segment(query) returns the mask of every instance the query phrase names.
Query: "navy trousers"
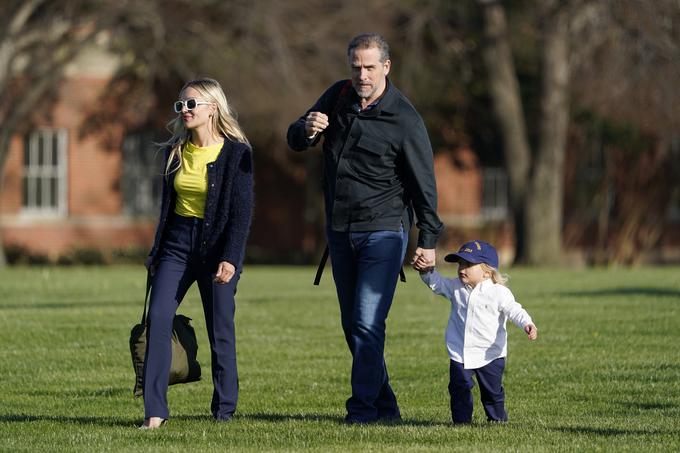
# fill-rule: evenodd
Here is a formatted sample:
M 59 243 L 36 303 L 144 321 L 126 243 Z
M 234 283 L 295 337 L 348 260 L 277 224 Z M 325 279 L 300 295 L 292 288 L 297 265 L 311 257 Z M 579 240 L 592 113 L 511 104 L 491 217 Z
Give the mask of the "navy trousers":
M 144 374 L 144 396 L 145 418 L 152 417 L 169 418 L 167 394 L 171 355 L 172 321 L 179 305 L 192 284 L 197 281 L 202 301 L 208 337 L 210 342 L 212 379 L 214 387 L 211 405 L 211 411 L 214 418 L 220 420 L 228 420 L 235 411 L 238 397 L 238 381 L 236 357 L 234 319 L 236 286 L 239 277 L 238 272 L 228 284 L 218 284 L 213 281 L 216 270 L 215 265 L 209 266 L 202 262 L 198 254 L 203 219 L 183 217 L 175 214 L 169 222 L 162 240 L 159 258 L 153 279 L 148 316 L 148 338 Z
M 502 385 L 502 378 L 505 365 L 505 358 L 499 358 L 478 369 L 464 369 L 463 364 L 450 360 L 450 381 L 448 387 L 451 399 L 451 410 L 453 423 L 471 423 L 473 410 L 472 389 L 474 385 L 472 378 L 475 374 L 480 388 L 481 399 L 488 421 L 507 421 L 507 416 L 504 406 L 504 389 Z
M 386 320 L 391 306 L 398 276 L 403 260 L 408 239 L 406 231 L 347 232 L 335 232 L 329 229 L 327 233 L 333 274 L 340 306 L 342 328 L 353 360 L 351 374 L 352 395 L 346 402 L 347 415 L 346 421 L 354 423 L 367 423 L 382 419 L 396 419 L 401 417 L 395 394 L 391 388 L 384 358 Z

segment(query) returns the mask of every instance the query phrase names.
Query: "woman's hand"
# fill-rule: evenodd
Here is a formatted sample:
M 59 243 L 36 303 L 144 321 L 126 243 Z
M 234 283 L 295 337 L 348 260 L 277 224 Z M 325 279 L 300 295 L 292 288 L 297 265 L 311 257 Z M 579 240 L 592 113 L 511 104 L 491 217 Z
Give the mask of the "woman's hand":
M 234 276 L 236 271 L 235 266 L 230 263 L 226 261 L 221 261 L 218 265 L 217 271 L 213 282 L 220 284 L 224 284 L 228 283 Z
M 152 256 L 148 256 L 146 259 L 144 264 L 147 270 L 151 276 L 153 276 L 155 272 L 155 267 L 153 264 L 153 258 Z

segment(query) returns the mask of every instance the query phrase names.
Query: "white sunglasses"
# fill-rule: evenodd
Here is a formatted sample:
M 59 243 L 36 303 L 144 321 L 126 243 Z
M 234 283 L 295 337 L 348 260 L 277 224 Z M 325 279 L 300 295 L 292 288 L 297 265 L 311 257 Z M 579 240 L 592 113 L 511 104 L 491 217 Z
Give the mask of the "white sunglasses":
M 174 103 L 174 111 L 180 114 L 184 106 L 186 106 L 187 110 L 190 111 L 197 107 L 199 105 L 206 105 L 213 104 L 209 102 L 199 101 L 195 99 L 191 98 L 186 100 L 179 100 Z

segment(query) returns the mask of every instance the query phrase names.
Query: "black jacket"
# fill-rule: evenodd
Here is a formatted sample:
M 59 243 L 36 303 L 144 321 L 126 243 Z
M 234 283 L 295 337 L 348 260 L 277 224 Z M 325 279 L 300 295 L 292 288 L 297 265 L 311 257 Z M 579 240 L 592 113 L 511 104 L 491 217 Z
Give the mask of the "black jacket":
M 215 161 L 207 165 L 208 190 L 206 196 L 200 251 L 200 257 L 203 262 L 216 267 L 219 262 L 226 261 L 238 268 L 242 267 L 245 251 L 245 247 L 250 227 L 253 208 L 253 169 L 251 148 L 245 144 L 231 141 L 227 139 Z M 155 262 L 159 256 L 163 235 L 169 215 L 174 211 L 177 194 L 174 188 L 175 171 L 164 178 L 160 216 L 153 246 L 149 254 Z M 164 153 L 166 163 L 171 149 L 167 148 Z
M 443 226 L 437 215 L 437 196 L 433 165 L 433 155 L 427 132 L 422 119 L 408 99 L 388 81 L 385 93 L 374 108 L 359 112 L 358 96 L 352 87 L 341 92 L 349 81 L 339 81 L 330 87 L 307 112 L 289 127 L 287 137 L 289 146 L 295 151 L 303 151 L 319 140 L 307 140 L 304 123 L 307 114 L 312 111 L 319 111 L 329 116 L 329 126 L 324 132 L 324 191 L 327 223 L 335 231 L 357 231 L 398 230 L 402 223 L 409 229 L 412 216 L 411 205 L 415 211 L 419 231 L 418 246 L 433 249 Z

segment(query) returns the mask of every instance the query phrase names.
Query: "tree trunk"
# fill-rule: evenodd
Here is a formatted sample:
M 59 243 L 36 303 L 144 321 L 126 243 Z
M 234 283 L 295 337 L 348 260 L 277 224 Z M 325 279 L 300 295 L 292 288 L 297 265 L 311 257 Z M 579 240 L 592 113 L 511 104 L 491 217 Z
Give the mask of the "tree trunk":
M 494 110 L 502 132 L 506 168 L 509 176 L 510 201 L 515 230 L 515 262 L 523 261 L 525 254 L 525 242 L 524 207 L 526 196 L 526 186 L 530 165 L 531 154 L 526 131 L 526 127 L 517 78 L 508 38 L 507 24 L 504 9 L 500 2 L 479 1 L 483 6 L 485 42 L 483 56 L 488 75 Z
M 542 71 L 543 77 L 539 142 L 533 165 L 529 186 L 530 190 L 526 205 L 526 234 L 525 238 L 526 262 L 530 264 L 556 264 L 562 262 L 562 233 L 564 189 L 563 174 L 569 116 L 568 93 L 569 70 L 568 27 L 568 14 L 566 8 L 558 7 L 546 14 L 543 26 L 543 58 Z

